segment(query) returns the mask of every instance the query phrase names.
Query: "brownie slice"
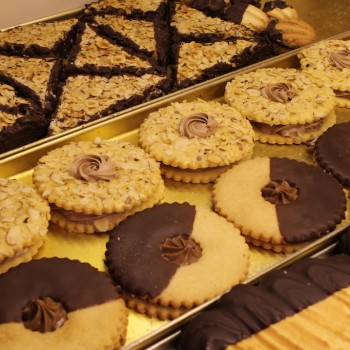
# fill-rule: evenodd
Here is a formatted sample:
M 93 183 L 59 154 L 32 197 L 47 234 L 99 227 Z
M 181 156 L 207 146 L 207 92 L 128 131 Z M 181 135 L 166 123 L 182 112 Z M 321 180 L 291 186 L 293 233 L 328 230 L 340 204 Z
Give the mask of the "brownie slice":
M 127 73 L 139 76 L 149 73 L 161 72 L 161 68 L 157 66 L 155 61 L 143 54 L 135 52 L 131 49 L 117 44 L 111 39 L 100 35 L 88 24 L 81 23 L 76 44 L 71 51 L 68 58 L 67 71 L 70 74 L 83 74 L 114 75 Z
M 220 40 L 232 38 L 253 38 L 256 33 L 251 29 L 239 24 L 222 20 L 218 17 L 210 17 L 201 11 L 186 5 L 180 1 L 173 2 L 170 25 L 172 29 L 174 41 L 186 41 L 188 42 L 193 40 L 203 42 L 207 42 L 213 40 Z
M 128 47 L 136 51 L 144 54 L 155 59 L 159 65 L 163 66 L 167 64 L 168 60 L 169 46 L 169 33 L 167 21 L 157 20 L 153 21 L 149 20 L 135 19 L 129 19 L 123 16 L 113 15 L 106 14 L 95 16 L 93 25 L 97 27 L 97 32 L 112 39 L 121 46 Z
M 6 31 L 0 32 L 0 53 L 9 55 L 13 55 L 33 57 L 65 57 L 72 46 L 78 20 L 73 18 L 60 21 L 36 23 L 24 26 L 15 27 Z
M 49 135 L 58 134 L 64 131 L 111 114 L 153 99 L 163 95 L 171 89 L 171 85 L 169 79 L 164 76 L 146 74 L 140 77 L 129 75 L 119 75 L 110 77 L 94 75 L 80 75 L 68 77 L 62 93 L 55 113 L 52 118 L 49 129 Z
M 0 55 L 0 80 L 16 88 L 20 95 L 21 96 L 31 99 L 36 106 L 42 110 L 48 116 L 52 111 L 56 104 L 59 92 L 58 84 L 61 76 L 62 68 L 62 64 L 61 60 L 38 58 L 25 58 L 14 56 L 10 56 Z
M 116 0 L 100 0 L 87 5 L 86 4 L 85 15 L 106 13 L 123 15 L 131 18 L 146 19 L 165 19 L 166 17 L 168 6 L 169 0 L 123 0 L 124 1 Z
M 29 101 L 19 97 L 17 93 L 13 87 L 3 83 L 0 83 L 0 154 L 25 145 L 38 140 L 46 136 L 49 122 L 48 121 L 44 114 L 34 108 Z
M 210 43 L 188 42 L 181 42 L 174 47 L 175 59 L 175 63 L 173 67 L 174 77 L 176 88 L 181 89 L 213 78 L 270 57 L 272 52 L 270 42 L 260 39 L 254 39 L 250 40 L 239 39 L 233 40 L 218 41 Z

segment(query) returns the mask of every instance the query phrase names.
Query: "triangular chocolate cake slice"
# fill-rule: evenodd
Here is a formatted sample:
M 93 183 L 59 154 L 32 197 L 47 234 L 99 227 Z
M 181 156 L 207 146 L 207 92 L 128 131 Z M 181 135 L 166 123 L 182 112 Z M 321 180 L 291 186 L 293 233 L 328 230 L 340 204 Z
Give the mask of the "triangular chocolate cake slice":
M 136 51 L 144 54 L 155 59 L 159 65 L 165 65 L 168 60 L 168 56 L 169 30 L 166 22 L 158 20 L 154 21 L 138 19 L 129 19 L 123 16 L 114 15 L 110 15 L 99 15 L 94 18 L 94 23 L 93 25 L 97 27 L 98 32 L 112 39 L 117 43 L 123 46 L 128 47 Z
M 127 16 L 132 18 L 155 19 L 165 19 L 166 14 L 168 6 L 168 0 L 122 0 L 124 1 L 116 0 L 100 0 L 87 5 L 85 10 L 85 14 L 110 13 L 122 15 Z
M 10 56 L 0 55 L 0 80 L 16 88 L 23 97 L 29 98 L 48 115 L 53 109 L 57 100 L 58 92 L 57 88 L 59 79 L 61 75 L 62 65 L 60 60 L 39 58 L 25 58 L 14 56 Z
M 75 34 L 76 25 L 78 20 L 74 18 L 60 21 L 35 23 L 28 25 L 15 27 L 6 31 L 0 32 L 0 53 L 11 55 L 35 57 L 65 57 L 72 45 Z
M 177 88 L 184 88 L 235 70 L 261 60 L 267 58 L 270 53 L 270 46 L 263 41 L 257 40 L 248 40 L 239 39 L 231 41 L 219 41 L 211 43 L 201 43 L 193 41 L 188 43 L 186 42 L 179 43 L 175 50 L 177 59 L 174 67 L 175 83 Z
M 115 43 L 110 39 L 100 35 L 88 24 L 82 24 L 75 47 L 72 49 L 68 59 L 67 71 L 71 74 L 77 74 L 81 73 L 88 74 L 113 75 L 129 73 L 140 76 L 147 73 L 153 73 L 160 70 L 150 58 L 140 53 L 135 52 L 129 48 L 124 47 Z
M 33 142 L 42 138 L 47 134 L 48 120 L 43 114 L 32 106 L 29 101 L 19 97 L 17 93 L 13 87 L 3 83 L 0 83 L 0 153 L 3 153 Z
M 60 99 L 56 112 L 52 118 L 49 130 L 49 134 L 57 134 L 72 128 L 139 104 L 155 98 L 165 94 L 170 88 L 169 80 L 164 76 L 146 74 L 140 77 L 129 75 L 120 75 L 109 77 L 94 75 L 80 75 L 68 77 L 62 93 Z
M 220 19 L 219 17 L 212 17 L 208 16 L 203 12 L 186 5 L 180 1 L 173 2 L 172 11 L 172 15 L 170 23 L 173 31 L 173 36 L 174 40 L 189 41 L 195 40 L 198 41 L 206 41 L 233 38 L 253 38 L 256 33 L 252 30 L 242 25 Z

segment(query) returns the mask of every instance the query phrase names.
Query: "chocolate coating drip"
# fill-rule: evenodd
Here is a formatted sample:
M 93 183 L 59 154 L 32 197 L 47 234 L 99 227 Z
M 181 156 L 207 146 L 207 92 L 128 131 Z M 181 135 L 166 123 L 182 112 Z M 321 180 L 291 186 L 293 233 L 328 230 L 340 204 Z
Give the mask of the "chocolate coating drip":
M 296 161 L 286 158 L 271 158 L 270 163 L 270 178 L 284 180 L 295 185 L 298 189 L 298 199 L 286 205 L 280 204 L 276 204 L 277 215 L 280 231 L 287 243 L 295 243 L 317 238 L 334 228 L 337 223 L 343 218 L 346 208 L 346 199 L 342 187 L 332 177 L 316 167 L 299 161 L 296 167 Z
M 350 285 L 350 256 L 338 255 L 325 259 L 304 258 L 286 269 L 273 272 L 263 277 L 259 285 L 238 285 L 220 299 L 217 307 L 209 311 L 203 312 L 189 322 L 181 333 L 178 344 L 180 350 L 225 350 L 227 346 L 235 344 L 255 334 L 273 324 L 325 298 L 335 292 Z
M 152 298 L 158 296 L 168 285 L 172 277 L 176 272 L 178 265 L 167 261 L 163 256 L 160 248 L 166 238 L 171 238 L 185 234 L 189 236 L 191 235 L 196 212 L 195 207 L 187 203 L 173 203 L 171 204 L 165 203 L 135 214 L 123 222 L 110 233 L 110 238 L 107 244 L 106 257 L 106 264 L 111 275 L 116 282 L 126 292 L 139 296 L 147 296 Z
M 105 274 L 99 271 L 88 264 L 73 260 L 62 258 L 44 258 L 39 260 L 33 260 L 11 269 L 0 276 L 0 323 L 17 322 L 22 322 L 22 310 L 27 306 L 29 302 L 37 298 L 48 297 L 62 304 L 67 312 L 74 311 L 103 303 L 120 298 L 115 287 Z

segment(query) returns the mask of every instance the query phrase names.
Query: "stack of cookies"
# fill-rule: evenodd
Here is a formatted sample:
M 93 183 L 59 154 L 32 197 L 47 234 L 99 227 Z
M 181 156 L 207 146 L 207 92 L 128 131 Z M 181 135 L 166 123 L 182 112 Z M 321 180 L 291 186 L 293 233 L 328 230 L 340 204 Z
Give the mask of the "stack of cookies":
M 164 185 L 160 174 L 159 165 L 142 150 L 126 142 L 97 139 L 93 142 L 81 142 L 68 144 L 60 148 L 56 148 L 40 159 L 33 173 L 33 183 L 37 190 L 50 203 L 52 215 L 52 222 L 69 232 L 90 233 L 105 232 L 113 228 L 128 216 L 136 212 L 152 206 L 163 198 L 164 192 Z

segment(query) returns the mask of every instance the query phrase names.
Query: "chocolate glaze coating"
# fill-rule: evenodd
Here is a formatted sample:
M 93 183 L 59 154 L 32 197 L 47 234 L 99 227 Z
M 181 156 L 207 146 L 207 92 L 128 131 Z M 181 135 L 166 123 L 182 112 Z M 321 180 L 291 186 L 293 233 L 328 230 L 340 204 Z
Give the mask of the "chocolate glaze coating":
M 117 227 L 110 232 L 110 237 L 107 243 L 106 258 L 106 264 L 111 275 L 115 282 L 120 286 L 123 291 L 139 296 L 145 296 L 153 298 L 159 295 L 167 286 L 178 268 L 177 264 L 167 261 L 163 256 L 160 248 L 165 239 L 184 234 L 191 235 L 196 212 L 195 207 L 187 203 L 164 203 L 142 211 L 135 214 L 124 221 Z
M 119 295 L 111 280 L 103 273 L 94 268 L 88 264 L 75 260 L 70 260 L 66 258 L 45 258 L 38 260 L 33 260 L 10 269 L 8 272 L 0 275 L 0 324 L 11 322 L 21 322 L 23 308 L 31 301 L 35 298 L 51 297 L 53 300 L 58 301 L 62 304 L 67 312 L 74 311 L 118 299 Z
M 259 285 L 239 285 L 233 288 L 226 294 L 222 296 L 216 308 L 206 311 L 189 321 L 180 334 L 178 348 L 182 350 L 225 350 L 228 345 L 236 343 L 293 314 L 325 298 L 335 292 L 350 285 L 350 256 L 344 255 L 336 255 L 325 259 L 305 258 L 285 269 L 271 273 L 263 277 Z
M 328 129 L 327 131 L 318 138 L 315 144 L 315 157 L 320 166 L 333 176 L 346 187 L 350 187 L 350 121 L 345 123 L 337 124 Z
M 339 242 L 337 248 L 337 252 L 339 253 L 346 254 L 350 254 L 350 227 L 349 227 L 345 230 L 344 230 L 340 237 Z
M 302 242 L 317 238 L 330 231 L 339 223 L 344 216 L 346 208 L 346 198 L 342 188 L 337 181 L 317 167 L 301 162 L 286 158 L 279 158 L 273 157 L 270 161 L 270 176 L 271 180 L 285 180 L 294 185 L 298 188 L 298 199 L 288 204 L 277 204 L 276 208 L 280 231 L 286 242 L 291 243 Z

